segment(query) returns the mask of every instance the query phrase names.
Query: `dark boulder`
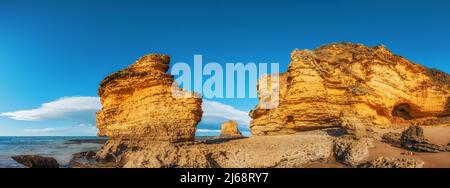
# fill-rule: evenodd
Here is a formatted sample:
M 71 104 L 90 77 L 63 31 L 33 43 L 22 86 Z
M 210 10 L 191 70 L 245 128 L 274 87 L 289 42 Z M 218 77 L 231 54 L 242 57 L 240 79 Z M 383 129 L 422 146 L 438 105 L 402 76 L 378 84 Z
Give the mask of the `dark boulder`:
M 59 164 L 58 163 L 54 158 L 48 157 L 44 157 L 36 155 L 19 155 L 17 156 L 13 156 L 12 159 L 13 159 L 17 162 L 29 168 L 59 168 Z

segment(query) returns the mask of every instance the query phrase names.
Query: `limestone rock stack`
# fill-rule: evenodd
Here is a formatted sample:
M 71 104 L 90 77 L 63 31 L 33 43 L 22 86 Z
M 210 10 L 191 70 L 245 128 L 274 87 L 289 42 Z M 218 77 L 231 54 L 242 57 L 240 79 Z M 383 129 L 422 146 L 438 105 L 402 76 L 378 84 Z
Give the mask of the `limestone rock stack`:
M 314 50 L 294 50 L 291 55 L 291 62 L 286 73 L 279 75 L 279 85 L 268 86 L 262 85 L 261 80 L 258 86 L 260 103 L 249 115 L 253 118 L 250 126 L 253 135 L 263 135 L 290 134 L 299 131 L 334 126 L 341 126 L 344 120 L 347 125 L 362 125 L 366 127 L 386 127 L 410 125 L 436 125 L 450 122 L 450 77 L 445 73 L 413 63 L 402 57 L 393 54 L 383 46 L 369 47 L 360 44 L 344 43 L 335 43 L 320 47 Z M 278 106 L 269 108 L 260 104 L 272 100 L 277 101 Z M 273 89 L 280 92 L 279 96 L 270 96 Z M 262 90 L 267 87 L 271 87 L 271 90 Z M 269 81 L 272 76 L 268 76 Z
M 101 83 L 97 94 L 101 97 L 102 109 L 97 114 L 97 127 L 99 131 L 98 135 L 103 136 L 108 136 L 112 140 L 118 139 L 125 140 L 167 141 L 172 142 L 194 140 L 195 132 L 197 123 L 201 120 L 202 113 L 201 106 L 201 98 L 195 97 L 193 93 L 181 91 L 177 86 L 173 86 L 174 81 L 172 75 L 165 73 L 169 68 L 170 57 L 166 55 L 150 54 L 141 58 L 127 68 L 107 76 Z M 174 97 L 173 90 L 187 97 Z
M 221 136 L 224 137 L 242 137 L 242 135 L 238 128 L 238 123 L 235 121 L 227 121 L 223 123 L 222 122 L 221 129 Z

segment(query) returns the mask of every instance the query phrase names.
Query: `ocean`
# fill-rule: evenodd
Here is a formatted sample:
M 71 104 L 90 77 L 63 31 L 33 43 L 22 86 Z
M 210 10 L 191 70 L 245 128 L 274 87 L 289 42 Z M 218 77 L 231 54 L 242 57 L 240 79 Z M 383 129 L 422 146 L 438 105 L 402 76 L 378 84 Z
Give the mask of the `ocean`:
M 55 158 L 62 167 L 67 166 L 73 154 L 79 152 L 93 150 L 99 150 L 103 144 L 97 143 L 85 142 L 90 140 L 107 139 L 93 136 L 64 136 L 60 137 L 52 136 L 19 137 L 0 136 L 0 168 L 23 168 L 24 166 L 14 161 L 10 156 L 19 155 L 37 155 Z M 74 140 L 85 140 L 82 142 L 74 142 Z

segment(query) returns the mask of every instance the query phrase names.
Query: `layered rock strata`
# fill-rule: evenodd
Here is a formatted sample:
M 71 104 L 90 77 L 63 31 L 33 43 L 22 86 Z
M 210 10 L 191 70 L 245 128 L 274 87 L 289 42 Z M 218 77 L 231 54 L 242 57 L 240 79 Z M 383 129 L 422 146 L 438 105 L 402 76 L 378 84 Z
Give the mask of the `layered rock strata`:
M 197 123 L 201 120 L 202 112 L 201 107 L 202 101 L 192 93 L 181 91 L 175 83 L 172 75 L 165 73 L 169 68 L 170 57 L 166 55 L 150 54 L 141 58 L 127 68 L 119 71 L 108 76 L 102 81 L 98 90 L 98 94 L 101 98 L 102 108 L 97 114 L 97 125 L 99 136 L 108 136 L 111 140 L 147 140 L 176 142 L 179 141 L 190 141 L 194 140 Z
M 263 77 L 258 85 L 258 92 L 260 103 L 249 113 L 253 119 L 251 123 L 251 130 L 253 135 L 267 135 L 290 134 L 300 131 L 342 125 L 343 119 L 352 121 L 354 125 L 369 127 L 388 127 L 410 125 L 436 125 L 450 122 L 449 118 L 450 88 L 450 77 L 445 73 L 413 63 L 402 57 L 394 54 L 383 46 L 369 47 L 360 44 L 342 43 L 336 43 L 323 46 L 313 50 L 294 50 L 291 55 L 291 62 L 286 73 L 278 75 L 280 85 L 274 84 L 271 80 L 273 76 Z M 271 101 L 278 106 L 267 105 Z M 278 92 L 280 95 L 271 95 Z

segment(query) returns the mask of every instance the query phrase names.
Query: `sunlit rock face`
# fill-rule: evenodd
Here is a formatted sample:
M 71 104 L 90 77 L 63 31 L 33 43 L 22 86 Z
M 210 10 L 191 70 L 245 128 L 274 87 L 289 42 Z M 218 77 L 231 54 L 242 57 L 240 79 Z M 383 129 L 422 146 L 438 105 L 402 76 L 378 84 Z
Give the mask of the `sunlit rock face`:
M 242 137 L 242 133 L 239 131 L 238 127 L 238 123 L 235 121 L 226 121 L 221 124 L 221 136 L 224 137 Z
M 345 123 L 352 123 L 369 127 L 386 127 L 410 125 L 436 125 L 450 122 L 450 96 L 449 92 L 450 80 L 448 74 L 413 63 L 402 57 L 393 54 L 383 46 L 369 47 L 360 44 L 342 43 L 335 43 L 320 47 L 314 50 L 294 50 L 291 55 L 291 62 L 286 73 L 279 75 L 279 85 L 262 85 L 260 80 L 258 87 L 258 92 L 260 103 L 250 114 L 253 119 L 251 123 L 251 130 L 253 135 L 291 134 L 300 131 L 341 125 L 343 119 L 355 121 Z M 279 105 L 273 108 L 266 108 L 260 104 L 266 102 L 276 100 Z M 274 88 L 280 92 L 279 96 L 270 96 Z M 270 87 L 269 91 L 266 87 Z
M 165 73 L 169 68 L 170 57 L 166 55 L 153 54 L 144 56 L 131 65 L 127 68 L 107 76 L 101 83 L 97 94 L 101 97 L 102 109 L 97 114 L 97 127 L 99 136 L 108 136 L 112 140 L 123 139 L 165 141 L 175 142 L 180 141 L 189 141 L 194 140 L 195 132 L 197 123 L 201 120 L 202 113 L 201 106 L 202 102 L 200 98 L 195 97 L 193 93 L 184 92 L 176 86 L 173 86 L 174 81 L 172 75 Z M 177 97 L 174 97 L 172 91 L 177 91 Z M 178 97 L 183 94 L 186 97 Z

